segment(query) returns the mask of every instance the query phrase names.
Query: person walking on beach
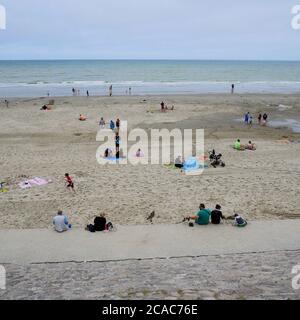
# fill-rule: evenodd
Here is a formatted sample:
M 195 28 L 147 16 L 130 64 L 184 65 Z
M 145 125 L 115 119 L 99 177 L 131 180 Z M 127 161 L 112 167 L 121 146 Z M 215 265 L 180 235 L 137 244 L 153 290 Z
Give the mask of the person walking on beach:
M 75 88 L 72 88 L 72 93 L 74 97 L 76 92 Z
M 231 86 L 231 94 L 234 94 L 235 85 L 233 83 Z
M 262 115 L 263 114 L 259 113 L 258 120 L 258 124 L 261 125 L 262 119 Z
M 106 123 L 103 117 L 102 117 L 99 123 L 100 129 L 104 129 Z
M 118 132 L 119 132 L 121 124 L 121 122 L 119 118 L 118 118 L 116 122 L 116 127 Z
M 253 118 L 251 114 L 249 115 L 248 124 L 251 129 L 253 122 Z
M 109 90 L 109 96 L 112 97 L 113 93 L 113 87 L 114 86 L 110 85 Z
M 110 123 L 110 128 L 113 132 L 115 128 L 115 124 L 113 120 L 111 120 Z
M 89 95 L 89 91 L 87 89 L 86 95 L 87 93 L 87 97 L 91 96 Z
M 115 140 L 116 150 L 116 154 L 119 150 L 120 144 L 120 137 L 118 133 L 116 133 Z
M 132 88 L 130 86 L 129 91 L 129 95 L 133 94 L 132 93 Z
M 74 186 L 74 183 L 72 177 L 67 173 L 66 172 L 65 176 L 67 187 L 67 188 L 71 188 L 73 191 L 74 192 L 76 193 Z
M 62 210 L 59 210 L 57 214 L 53 219 L 53 223 L 55 231 L 59 232 L 60 233 L 67 231 L 72 227 L 68 220 L 67 216 L 63 214 Z
M 5 104 L 8 109 L 9 107 L 9 101 L 7 100 L 5 100 Z
M 265 126 L 267 123 L 268 115 L 265 113 L 264 112 L 263 119 L 263 125 Z
M 161 111 L 164 112 L 165 110 L 165 105 L 163 101 L 161 104 Z
M 247 112 L 244 117 L 244 120 L 245 124 L 248 124 L 249 122 L 250 113 L 248 112 Z

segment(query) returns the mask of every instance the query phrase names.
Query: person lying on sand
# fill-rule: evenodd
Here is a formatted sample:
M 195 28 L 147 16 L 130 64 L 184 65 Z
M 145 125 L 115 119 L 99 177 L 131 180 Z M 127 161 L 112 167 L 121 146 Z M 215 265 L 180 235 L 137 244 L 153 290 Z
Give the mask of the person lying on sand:
M 63 213 L 60 209 L 55 217 L 54 216 L 53 223 L 55 231 L 59 232 L 60 233 L 67 231 L 70 229 L 71 229 L 72 225 L 70 223 L 69 225 L 68 219 L 66 215 L 63 215 Z
M 189 220 L 195 220 L 195 223 L 199 225 L 208 225 L 210 221 L 211 210 L 207 209 L 206 209 L 204 204 L 200 204 L 199 209 L 199 213 L 198 211 L 197 215 L 187 217 L 186 219 Z
M 85 115 L 80 114 L 79 121 L 86 121 L 87 119 L 87 117 L 83 116 Z

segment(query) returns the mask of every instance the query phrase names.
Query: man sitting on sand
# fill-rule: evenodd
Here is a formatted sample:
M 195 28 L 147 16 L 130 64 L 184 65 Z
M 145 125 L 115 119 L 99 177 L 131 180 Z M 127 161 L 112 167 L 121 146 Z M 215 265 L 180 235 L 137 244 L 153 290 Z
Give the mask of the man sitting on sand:
M 215 211 L 214 209 L 211 213 L 211 223 L 216 225 L 221 223 L 222 218 L 223 219 L 227 219 L 223 216 L 221 209 L 221 206 L 220 205 L 216 205 Z
M 55 230 L 56 231 L 60 233 L 67 231 L 71 228 L 71 226 L 68 221 L 67 217 L 65 216 L 61 210 L 59 210 L 57 214 L 58 215 L 54 217 L 53 222 L 53 223 Z
M 211 211 L 208 209 L 206 209 L 204 204 L 200 204 L 199 209 L 201 210 L 194 216 L 190 216 L 185 219 L 190 220 L 195 220 L 195 223 L 199 225 L 208 225 L 210 221 L 210 219 Z

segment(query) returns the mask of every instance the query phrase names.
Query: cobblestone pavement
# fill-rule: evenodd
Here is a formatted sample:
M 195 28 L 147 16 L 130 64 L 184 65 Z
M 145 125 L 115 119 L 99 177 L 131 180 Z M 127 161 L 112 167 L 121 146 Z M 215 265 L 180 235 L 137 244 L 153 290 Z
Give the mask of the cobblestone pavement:
M 32 264 L 24 266 L 8 264 L 4 265 L 7 272 L 7 286 L 6 291 L 0 289 L 0 299 L 94 299 L 199 299 L 300 299 L 300 291 L 292 289 L 292 280 L 294 276 L 291 272 L 294 265 L 300 264 L 300 250 L 294 251 L 225 255 L 166 259 L 153 259 L 136 261 L 132 260 L 127 261 L 76 263 Z

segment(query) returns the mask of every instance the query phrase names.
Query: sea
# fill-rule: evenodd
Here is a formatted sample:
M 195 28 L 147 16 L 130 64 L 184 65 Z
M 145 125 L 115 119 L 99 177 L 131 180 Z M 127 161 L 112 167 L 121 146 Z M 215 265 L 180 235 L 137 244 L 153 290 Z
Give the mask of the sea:
M 113 95 L 154 95 L 187 94 L 226 93 L 231 92 L 231 85 L 235 84 L 235 93 L 300 93 L 300 61 L 217 61 L 183 60 L 44 60 L 8 61 L 0 60 L 0 98 L 21 97 L 71 96 L 73 87 L 81 95 L 86 95 L 87 90 L 91 96 L 109 95 L 109 86 L 113 85 Z

